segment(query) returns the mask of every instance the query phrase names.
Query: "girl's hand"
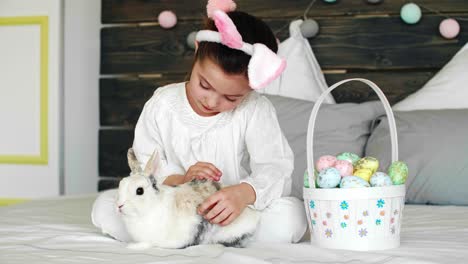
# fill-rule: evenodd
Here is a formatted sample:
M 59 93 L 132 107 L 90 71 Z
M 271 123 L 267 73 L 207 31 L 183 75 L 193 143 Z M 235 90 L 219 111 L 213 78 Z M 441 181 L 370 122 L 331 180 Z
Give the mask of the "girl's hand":
M 197 162 L 197 163 L 191 166 L 186 173 L 184 177 L 184 182 L 189 182 L 195 179 L 202 180 L 202 179 L 206 179 L 215 181 L 219 181 L 221 176 L 222 176 L 222 172 L 216 167 L 213 164 L 205 162 Z
M 240 215 L 247 205 L 254 203 L 256 198 L 254 189 L 248 183 L 242 183 L 240 184 L 226 187 L 222 189 L 206 199 L 198 208 L 198 213 L 213 224 L 218 224 L 222 226 L 228 225 L 236 219 Z

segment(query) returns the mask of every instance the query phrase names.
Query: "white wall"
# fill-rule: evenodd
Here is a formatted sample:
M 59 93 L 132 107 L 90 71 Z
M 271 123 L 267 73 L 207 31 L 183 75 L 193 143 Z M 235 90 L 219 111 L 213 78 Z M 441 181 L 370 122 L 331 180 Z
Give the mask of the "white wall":
M 98 179 L 98 140 L 99 118 L 99 81 L 101 10 L 101 0 L 64 0 L 64 83 L 65 87 L 64 98 L 65 115 L 64 119 L 65 129 L 64 163 L 65 195 L 96 192 Z
M 19 198 L 54 196 L 58 195 L 60 191 L 62 161 L 61 157 L 62 119 L 61 99 L 62 89 L 61 81 L 62 71 L 61 67 L 62 13 L 62 0 L 0 0 L 0 17 L 11 19 L 11 17 L 27 17 L 44 16 L 48 18 L 48 36 L 48 52 L 47 56 L 48 62 L 34 59 L 34 54 L 38 55 L 42 45 L 39 32 L 47 32 L 38 29 L 34 26 L 2 26 L 1 38 L 10 38 L 3 42 L 3 52 L 10 52 L 17 55 L 5 60 L 5 54 L 0 59 L 4 66 L 0 76 L 3 81 L 0 87 L 0 95 L 4 100 L 8 98 L 10 104 L 25 104 L 18 109 L 1 109 L 2 112 L 9 111 L 9 115 L 0 117 L 0 137 L 8 138 L 8 142 L 0 142 L 0 152 L 2 163 L 0 163 L 0 197 Z M 44 135 L 43 146 L 48 146 L 39 164 L 29 161 L 19 162 L 28 155 L 38 156 L 38 148 L 33 146 L 39 142 L 40 135 Z M 41 72 L 47 73 L 45 78 L 47 90 L 37 91 L 41 87 L 40 78 Z M 37 106 L 46 104 L 47 108 L 43 112 L 47 118 L 41 118 Z M 32 54 L 30 60 L 23 56 L 23 49 L 27 49 L 28 54 Z M 44 130 L 38 129 L 38 118 L 44 125 Z M 7 79 L 12 76 L 16 76 L 17 82 Z M 40 97 L 41 92 L 44 96 L 47 100 L 41 101 Z M 22 142 L 17 144 L 5 145 L 10 142 Z M 19 90 L 23 90 L 21 96 L 16 96 Z M 10 159 L 4 158 L 12 155 L 16 157 Z M 19 126 L 22 121 L 26 126 Z

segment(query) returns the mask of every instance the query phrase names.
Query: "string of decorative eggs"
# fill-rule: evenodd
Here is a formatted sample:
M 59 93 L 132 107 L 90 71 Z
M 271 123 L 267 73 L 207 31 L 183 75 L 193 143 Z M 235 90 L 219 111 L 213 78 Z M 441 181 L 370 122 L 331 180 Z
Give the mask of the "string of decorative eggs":
M 408 24 L 417 24 L 422 18 L 421 6 L 411 2 L 403 5 L 400 10 L 400 16 L 403 21 Z M 315 20 L 307 17 L 307 14 L 316 0 L 311 0 L 303 15 L 304 20 L 300 27 L 302 35 L 306 38 L 312 38 L 319 34 L 320 28 L 319 23 Z M 455 18 L 446 17 L 439 25 L 439 32 L 441 36 L 447 39 L 452 39 L 457 37 L 460 32 L 460 25 Z M 177 22 L 177 16 L 173 11 L 165 10 L 158 15 L 158 22 L 161 27 L 167 29 L 173 28 Z M 196 31 L 187 34 L 186 42 L 189 47 L 193 49 L 195 48 L 195 37 Z M 379 4 L 383 2 L 383 0 L 367 0 L 367 3 L 372 4 Z M 442 16 L 446 16 L 435 10 L 433 10 L 427 7 L 423 6 L 423 8 Z M 335 4 L 338 0 L 323 0 L 324 3 Z M 457 18 L 460 20 L 466 20 L 462 18 Z M 281 31 L 284 27 L 275 32 Z

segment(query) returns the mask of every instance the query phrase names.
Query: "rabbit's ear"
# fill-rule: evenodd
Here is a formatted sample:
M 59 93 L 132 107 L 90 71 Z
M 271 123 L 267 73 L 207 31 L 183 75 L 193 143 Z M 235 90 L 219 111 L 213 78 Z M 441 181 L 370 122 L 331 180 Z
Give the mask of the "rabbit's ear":
M 128 164 L 131 170 L 131 174 L 135 174 L 143 172 L 132 148 L 129 148 L 127 154 Z
M 155 176 L 156 171 L 159 169 L 160 165 L 160 157 L 159 153 L 155 150 L 148 161 L 145 168 L 144 173 L 144 174 L 148 176 L 152 175 Z

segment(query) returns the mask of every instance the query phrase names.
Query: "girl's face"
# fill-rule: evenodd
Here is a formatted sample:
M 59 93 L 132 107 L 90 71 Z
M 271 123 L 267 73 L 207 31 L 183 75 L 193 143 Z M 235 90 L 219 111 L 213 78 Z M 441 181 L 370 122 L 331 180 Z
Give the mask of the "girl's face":
M 252 90 L 249 85 L 247 78 L 244 74 L 227 74 L 215 63 L 210 58 L 206 58 L 202 61 L 196 61 L 191 74 L 190 80 L 187 84 L 186 89 L 189 102 L 194 111 L 201 116 L 213 116 L 219 113 L 231 110 L 238 106 L 243 100 Z

